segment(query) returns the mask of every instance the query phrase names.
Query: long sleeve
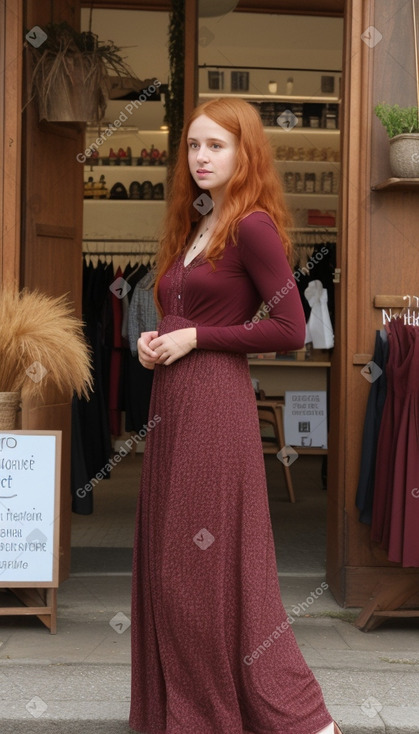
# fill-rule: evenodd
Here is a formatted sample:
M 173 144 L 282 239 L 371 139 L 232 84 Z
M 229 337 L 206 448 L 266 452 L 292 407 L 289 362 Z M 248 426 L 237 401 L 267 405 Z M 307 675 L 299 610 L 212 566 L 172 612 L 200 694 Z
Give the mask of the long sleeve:
M 268 351 L 287 351 L 300 348 L 304 345 L 305 331 L 305 318 L 298 290 L 281 242 L 274 225 L 268 215 L 262 212 L 256 212 L 247 216 L 239 225 L 237 248 L 246 277 L 251 281 L 252 289 L 259 297 L 259 303 L 263 301 L 265 312 L 269 313 L 269 318 L 258 318 L 255 314 L 254 298 L 250 298 L 249 307 L 254 309 L 243 322 L 235 325 L 211 326 L 197 325 L 197 347 L 201 349 L 210 349 L 239 352 Z

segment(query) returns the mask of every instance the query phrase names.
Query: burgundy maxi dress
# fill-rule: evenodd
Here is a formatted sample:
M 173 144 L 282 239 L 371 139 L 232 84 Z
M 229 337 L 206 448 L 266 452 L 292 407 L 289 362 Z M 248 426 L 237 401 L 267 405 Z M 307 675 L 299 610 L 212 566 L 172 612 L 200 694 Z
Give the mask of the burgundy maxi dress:
M 222 260 L 217 261 L 215 270 L 200 256 L 185 267 L 183 253 L 161 280 L 160 297 L 165 315 L 159 327 L 160 334 L 191 326 L 197 326 L 197 348 L 169 366 L 156 365 L 149 414 L 160 418 L 147 437 L 138 506 L 133 569 L 131 728 L 146 734 L 314 734 L 332 722 L 318 684 L 300 653 L 280 597 L 257 410 L 248 368 L 246 352 L 298 349 L 304 341 L 305 323 L 299 294 L 273 223 L 265 213 L 254 212 L 240 222 L 237 246 L 227 242 Z M 270 318 L 251 323 L 262 299 L 270 309 Z

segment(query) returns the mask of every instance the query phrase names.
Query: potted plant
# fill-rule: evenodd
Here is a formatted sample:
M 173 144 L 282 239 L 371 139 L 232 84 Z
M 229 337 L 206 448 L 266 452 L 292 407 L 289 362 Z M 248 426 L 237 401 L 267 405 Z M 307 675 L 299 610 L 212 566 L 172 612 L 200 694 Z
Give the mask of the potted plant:
M 119 53 L 120 49 L 111 41 L 101 42 L 92 31 L 78 32 L 66 22 L 48 24 L 42 29 L 47 36 L 39 46 L 27 45 L 33 59 L 33 66 L 30 98 L 36 97 L 38 101 L 40 119 L 51 121 L 70 121 L 99 122 L 104 116 L 108 97 L 110 74 L 139 83 L 135 75 Z M 26 36 L 30 41 L 30 33 Z
M 0 430 L 10 430 L 15 428 L 16 414 L 22 397 L 30 398 L 42 394 L 44 387 L 51 382 L 63 393 L 67 393 L 70 399 L 75 392 L 88 398 L 88 392 L 92 387 L 89 350 L 84 338 L 82 322 L 72 314 L 70 305 L 63 296 L 54 298 L 36 291 L 32 292 L 25 290 L 18 292 L 11 289 L 4 289 L 0 294 Z
M 400 178 L 419 178 L 419 126 L 418 107 L 409 107 L 403 108 L 396 104 L 392 105 L 385 103 L 376 104 L 374 112 L 385 128 L 390 140 L 390 167 L 392 176 Z

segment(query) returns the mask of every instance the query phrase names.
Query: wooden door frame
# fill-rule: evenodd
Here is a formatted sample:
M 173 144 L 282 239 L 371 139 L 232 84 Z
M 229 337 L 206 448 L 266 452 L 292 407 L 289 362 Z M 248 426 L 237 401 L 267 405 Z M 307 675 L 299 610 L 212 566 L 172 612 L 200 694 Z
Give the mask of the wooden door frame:
M 346 504 L 349 500 L 345 478 L 348 447 L 359 427 L 351 422 L 352 411 L 346 386 L 351 370 L 365 358 L 364 347 L 366 340 L 364 319 L 358 318 L 369 304 L 365 303 L 366 291 L 358 288 L 360 273 L 365 283 L 368 278 L 370 230 L 368 213 L 364 204 L 370 185 L 369 156 L 364 154 L 370 134 L 371 116 L 366 112 L 371 100 L 367 91 L 371 72 L 371 56 L 361 38 L 363 31 L 372 24 L 374 4 L 372 0 L 348 0 L 345 7 L 344 86 L 342 152 L 342 184 L 340 202 L 341 237 L 337 253 L 337 265 L 342 271 L 341 283 L 336 287 L 336 345 L 332 361 L 331 382 L 331 396 L 332 400 L 329 461 L 327 578 L 331 591 L 339 602 L 344 605 L 347 597 L 345 574 L 347 536 L 346 517 Z M 22 61 L 23 41 L 22 34 L 23 0 L 5 0 L 0 11 L 3 31 L 0 37 L 0 58 L 5 72 L 2 76 L 0 91 L 0 114 L 4 121 L 2 137 L 0 141 L 0 203 L 2 218 L 2 235 L 0 255 L 0 281 L 4 287 L 14 287 L 19 283 L 21 223 L 21 133 Z M 185 111 L 195 103 L 194 80 L 189 78 L 188 89 L 185 93 Z M 191 56 L 196 52 L 196 39 L 188 45 Z M 195 25 L 196 18 L 188 20 Z
M 345 0 L 239 0 L 234 12 L 268 13 L 273 14 L 288 14 L 322 16 L 343 17 Z M 117 0 L 81 0 L 82 7 L 107 9 L 130 10 L 164 11 L 169 12 L 171 8 L 171 0 Z
M 23 50 L 22 29 L 22 19 L 23 15 L 22 0 L 5 0 L 0 7 L 0 65 L 1 72 L 0 91 L 0 116 L 3 132 L 0 142 L 0 214 L 1 230 L 0 253 L 0 287 L 19 288 L 21 217 L 21 133 L 22 119 L 21 115 L 22 99 L 22 54 Z
M 346 597 L 345 573 L 347 528 L 346 521 L 346 473 L 347 447 L 354 439 L 354 433 L 359 431 L 359 427 L 350 423 L 349 414 L 351 406 L 348 402 L 346 388 L 351 367 L 347 355 L 352 354 L 362 360 L 365 355 L 361 355 L 364 339 L 362 314 L 367 306 L 364 301 L 366 289 L 359 287 L 360 272 L 364 281 L 369 277 L 369 221 L 364 203 L 370 186 L 370 159 L 365 150 L 370 134 L 370 94 L 366 93 L 371 75 L 372 54 L 368 54 L 368 48 L 361 38 L 363 31 L 371 25 L 372 3 L 361 0 L 349 0 L 346 5 L 344 34 L 342 119 L 341 130 L 341 156 L 340 229 L 339 246 L 337 250 L 337 266 L 341 271 L 341 279 L 335 294 L 335 343 L 331 371 L 331 399 L 328 486 L 327 531 L 327 581 L 332 592 L 339 603 L 344 605 Z

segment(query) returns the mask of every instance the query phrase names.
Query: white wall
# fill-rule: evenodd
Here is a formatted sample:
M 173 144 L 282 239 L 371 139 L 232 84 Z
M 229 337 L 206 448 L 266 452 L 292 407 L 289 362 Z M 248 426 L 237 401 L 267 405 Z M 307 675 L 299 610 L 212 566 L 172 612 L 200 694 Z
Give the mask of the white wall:
M 199 23 L 199 63 L 211 65 L 255 66 L 327 69 L 341 69 L 343 20 L 339 18 L 332 18 L 242 13 L 231 13 L 217 18 L 202 18 Z M 110 39 L 123 49 L 123 54 L 138 76 L 142 79 L 154 76 L 164 83 L 168 80 L 169 65 L 168 56 L 168 32 L 169 14 L 162 12 L 94 9 L 92 16 L 92 30 L 104 41 Z M 164 112 L 161 103 L 147 102 L 133 113 L 126 125 L 132 124 L 144 130 L 156 128 L 162 123 Z M 252 91 L 267 93 L 267 80 L 273 78 L 278 81 L 278 93 L 285 93 L 285 85 L 289 72 L 275 72 L 274 78 L 270 72 L 260 75 L 251 72 Z M 295 73 L 293 94 L 320 94 L 320 75 L 309 77 Z M 126 104 L 120 101 L 111 103 L 108 108 L 107 121 L 113 121 Z M 82 29 L 88 29 L 90 10 L 82 9 Z M 206 85 L 207 75 L 201 72 L 202 82 Z M 227 83 L 225 91 L 230 91 Z
M 219 18 L 206 18 L 201 20 L 199 26 L 199 64 L 215 65 L 252 66 L 300 69 L 304 68 L 330 70 L 342 70 L 343 19 L 306 16 L 296 16 L 243 13 L 230 13 Z M 294 72 L 259 72 L 251 71 L 249 92 L 267 94 L 269 80 L 276 81 L 278 85 L 278 94 L 286 94 L 286 79 L 292 74 L 294 80 L 293 95 L 320 95 L 320 74 L 305 74 Z M 230 91 L 229 72 L 225 70 L 225 91 Z M 339 93 L 338 79 L 341 74 L 335 74 L 335 96 Z M 201 71 L 201 90 L 206 82 L 206 74 Z

